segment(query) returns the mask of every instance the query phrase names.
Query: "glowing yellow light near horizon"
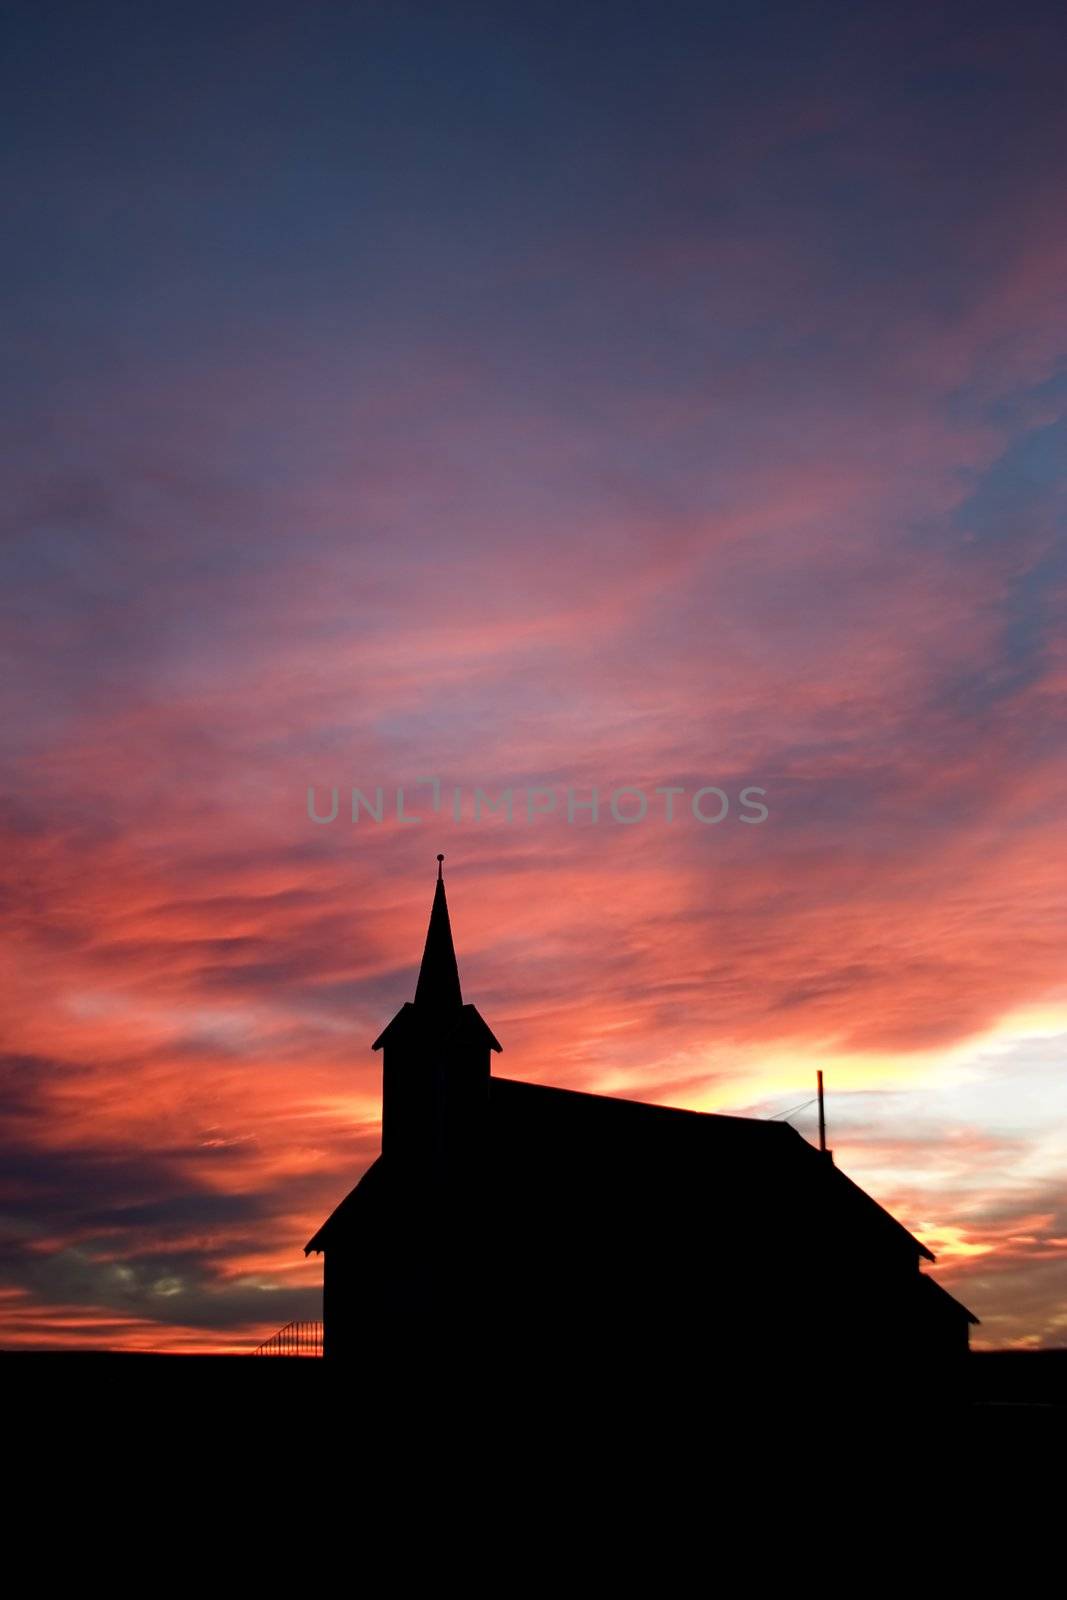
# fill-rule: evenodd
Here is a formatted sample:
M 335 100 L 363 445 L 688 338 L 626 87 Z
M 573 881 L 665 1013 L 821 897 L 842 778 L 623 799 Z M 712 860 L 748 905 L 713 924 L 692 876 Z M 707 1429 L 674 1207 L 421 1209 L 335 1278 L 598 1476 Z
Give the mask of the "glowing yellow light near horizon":
M 995 1040 L 1016 1041 L 1053 1038 L 1067 1034 L 1067 1002 L 1057 1001 L 1023 1008 L 1008 1014 L 991 1030 L 990 1037 Z
M 984 1255 L 996 1249 L 994 1245 L 973 1242 L 966 1239 L 961 1227 L 950 1225 L 936 1226 L 924 1223 L 915 1227 L 913 1231 L 916 1237 L 940 1259 L 949 1258 L 965 1258 Z
M 990 1054 L 1001 1055 L 1028 1041 L 1067 1037 L 1067 1003 L 1057 1001 L 1008 1013 L 983 1033 L 928 1050 L 891 1052 L 843 1050 L 835 1040 L 798 1040 L 766 1046 L 759 1044 L 723 1048 L 710 1047 L 699 1056 L 690 1051 L 685 1061 L 691 1076 L 699 1059 L 715 1079 L 705 1091 L 687 1097 L 687 1102 L 704 1111 L 722 1110 L 806 1088 L 821 1067 L 835 1091 L 843 1092 L 912 1087 L 953 1078 L 966 1080 Z M 673 1062 L 660 1063 L 657 1074 L 668 1075 Z
M 838 1093 L 908 1087 L 946 1069 L 947 1052 L 895 1054 L 840 1052 L 831 1044 L 814 1045 L 805 1040 L 794 1045 L 747 1046 L 742 1050 L 709 1052 L 704 1059 L 712 1081 L 705 1090 L 687 1093 L 686 1103 L 702 1111 L 722 1111 L 814 1088 L 817 1071 L 821 1068 Z M 670 1077 L 673 1063 L 660 1063 L 655 1076 Z M 696 1076 L 692 1056 L 687 1063 L 689 1076 Z

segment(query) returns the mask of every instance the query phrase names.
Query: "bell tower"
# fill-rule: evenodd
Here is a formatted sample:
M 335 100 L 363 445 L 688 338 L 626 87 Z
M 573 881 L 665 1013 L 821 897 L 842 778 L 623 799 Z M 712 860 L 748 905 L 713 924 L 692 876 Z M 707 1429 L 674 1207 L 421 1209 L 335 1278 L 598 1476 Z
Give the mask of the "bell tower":
M 443 878 L 443 855 L 437 855 L 438 869 L 423 955 L 413 1002 L 405 1003 L 372 1045 L 383 1053 L 382 1161 L 394 1180 L 410 1190 L 456 1192 L 472 1181 L 482 1157 L 487 1125 L 491 1052 L 502 1048 L 474 1006 L 463 1001 Z

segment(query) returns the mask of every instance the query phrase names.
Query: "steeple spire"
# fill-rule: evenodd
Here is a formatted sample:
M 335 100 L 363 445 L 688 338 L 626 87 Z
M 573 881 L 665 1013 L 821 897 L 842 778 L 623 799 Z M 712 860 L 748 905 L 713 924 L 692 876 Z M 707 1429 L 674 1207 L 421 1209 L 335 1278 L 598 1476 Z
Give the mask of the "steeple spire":
M 443 855 L 437 854 L 438 873 L 424 950 L 414 1000 L 415 1005 L 421 1012 L 457 1010 L 463 1004 L 458 970 L 445 894 L 442 869 Z

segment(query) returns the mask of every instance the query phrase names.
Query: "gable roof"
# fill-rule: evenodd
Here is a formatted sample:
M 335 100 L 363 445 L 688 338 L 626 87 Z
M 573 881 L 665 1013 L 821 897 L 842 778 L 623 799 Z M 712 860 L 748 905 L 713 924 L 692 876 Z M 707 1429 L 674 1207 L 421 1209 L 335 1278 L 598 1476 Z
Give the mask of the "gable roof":
M 491 1137 L 511 1169 L 522 1165 L 523 1156 L 549 1164 L 567 1160 L 568 1151 L 597 1177 L 618 1178 L 627 1169 L 631 1181 L 642 1179 L 674 1188 L 688 1173 L 691 1187 L 700 1185 L 701 1175 L 721 1174 L 721 1187 L 762 1203 L 762 1209 L 793 1207 L 804 1197 L 811 1225 L 825 1226 L 827 1243 L 851 1233 L 875 1234 L 930 1261 L 935 1255 L 894 1217 L 834 1165 L 832 1157 L 814 1147 L 786 1122 L 708 1113 L 518 1081 L 490 1077 Z
M 613 1192 L 642 1183 L 659 1188 L 705 1188 L 713 1179 L 723 1189 L 760 1196 L 763 1209 L 794 1207 L 803 1199 L 811 1225 L 825 1225 L 828 1244 L 856 1233 L 879 1235 L 898 1248 L 910 1248 L 931 1262 L 934 1254 L 786 1122 L 702 1112 L 489 1076 L 489 1140 L 494 1187 L 513 1195 L 550 1179 L 558 1186 L 578 1176 L 587 1192 Z M 305 1247 L 305 1254 L 322 1250 L 360 1227 L 384 1197 L 388 1176 L 380 1155 Z

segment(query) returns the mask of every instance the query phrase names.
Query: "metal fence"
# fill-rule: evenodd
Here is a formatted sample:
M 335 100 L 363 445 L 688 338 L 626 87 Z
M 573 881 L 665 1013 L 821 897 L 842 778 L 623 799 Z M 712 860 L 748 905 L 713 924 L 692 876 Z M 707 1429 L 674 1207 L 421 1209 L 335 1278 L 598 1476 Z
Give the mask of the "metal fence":
M 305 1356 L 322 1357 L 322 1321 L 310 1322 L 297 1321 L 286 1324 L 267 1340 L 259 1345 L 252 1354 L 259 1355 Z

